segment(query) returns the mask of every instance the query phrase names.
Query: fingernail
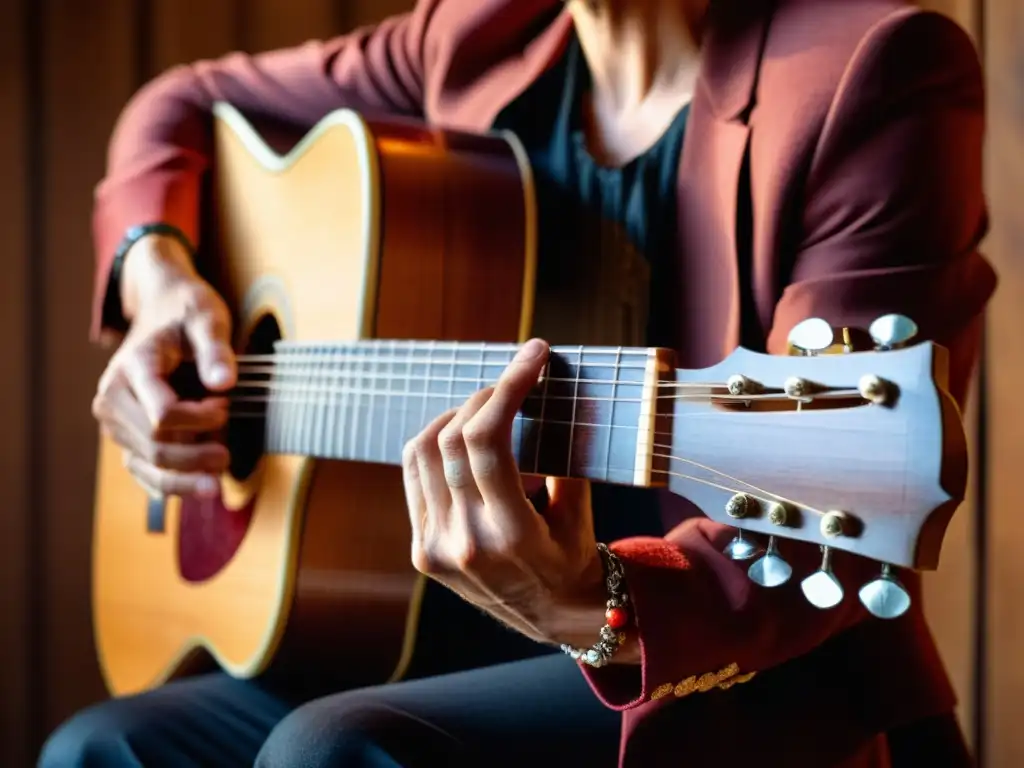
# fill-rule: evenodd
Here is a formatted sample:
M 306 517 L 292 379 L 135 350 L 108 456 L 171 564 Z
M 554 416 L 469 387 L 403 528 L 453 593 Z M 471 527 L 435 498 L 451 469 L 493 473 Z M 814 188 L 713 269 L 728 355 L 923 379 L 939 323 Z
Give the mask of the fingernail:
M 547 352 L 548 346 L 542 339 L 531 339 L 522 345 L 515 357 L 515 361 L 520 362 L 525 362 L 536 358 Z
M 215 496 L 219 489 L 219 484 L 217 480 L 211 477 L 204 477 L 199 479 L 196 487 L 198 495 L 205 496 Z
M 220 364 L 215 364 L 210 370 L 208 375 L 209 381 L 208 383 L 215 386 L 223 385 L 227 383 L 230 377 L 230 371 L 227 366 Z

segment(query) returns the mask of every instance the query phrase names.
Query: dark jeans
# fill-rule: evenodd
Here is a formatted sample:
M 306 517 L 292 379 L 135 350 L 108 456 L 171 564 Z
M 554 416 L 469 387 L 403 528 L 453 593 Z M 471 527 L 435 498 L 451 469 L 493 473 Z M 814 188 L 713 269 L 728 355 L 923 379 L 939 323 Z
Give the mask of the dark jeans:
M 221 673 L 181 680 L 137 697 L 108 701 L 77 714 L 52 735 L 42 751 L 39 768 L 165 768 L 256 766 L 260 768 L 417 768 L 580 765 L 591 768 L 616 767 L 621 716 L 600 704 L 571 659 L 557 653 L 484 668 L 336 694 L 295 708 L 259 683 L 235 680 Z

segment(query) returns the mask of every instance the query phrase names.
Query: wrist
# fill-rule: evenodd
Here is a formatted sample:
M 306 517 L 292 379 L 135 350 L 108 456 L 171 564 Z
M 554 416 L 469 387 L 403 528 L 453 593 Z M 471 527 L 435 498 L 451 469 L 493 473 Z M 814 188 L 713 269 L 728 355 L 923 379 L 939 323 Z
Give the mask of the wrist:
M 134 242 L 124 256 L 121 271 L 119 288 L 124 317 L 130 322 L 137 315 L 142 299 L 165 292 L 169 286 L 179 282 L 200 279 L 191 255 L 178 239 L 167 235 L 154 233 L 145 235 Z
M 611 663 L 636 663 L 639 659 L 639 651 L 635 642 L 629 642 L 634 632 L 632 607 L 627 590 L 621 562 L 607 547 L 599 544 L 595 556 L 596 567 L 589 567 L 589 577 L 583 581 L 584 587 L 575 598 L 560 605 L 558 627 L 553 634 L 565 653 L 590 666 L 599 667 Z

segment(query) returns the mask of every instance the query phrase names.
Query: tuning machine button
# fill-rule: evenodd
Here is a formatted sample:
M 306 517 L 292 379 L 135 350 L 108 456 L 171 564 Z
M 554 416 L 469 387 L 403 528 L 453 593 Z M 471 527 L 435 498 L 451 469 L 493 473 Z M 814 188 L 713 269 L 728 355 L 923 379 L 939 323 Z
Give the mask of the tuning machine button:
M 748 570 L 748 577 L 755 583 L 763 587 L 772 588 L 786 583 L 792 576 L 792 566 L 782 558 L 779 552 L 775 535 L 771 536 L 765 554 L 751 565 Z
M 760 508 L 760 503 L 757 499 L 750 495 L 745 493 L 737 493 L 730 498 L 725 507 L 726 514 L 730 517 L 736 519 L 741 519 L 749 517 L 757 513 Z
M 788 336 L 788 343 L 790 347 L 791 353 L 810 356 L 820 353 L 828 349 L 834 342 L 835 334 L 833 329 L 825 320 L 818 318 L 809 318 L 799 323 L 792 328 Z
M 890 314 L 879 317 L 869 325 L 869 333 L 878 351 L 897 349 L 907 345 L 918 333 L 918 327 L 914 321 L 907 317 L 899 314 Z
M 747 377 L 740 374 L 734 374 L 727 379 L 727 387 L 730 394 L 735 396 L 759 394 L 763 392 L 764 388 L 762 384 Z
M 865 607 L 873 616 L 883 619 L 894 619 L 903 615 L 910 607 L 912 601 L 908 591 L 893 575 L 891 565 L 883 564 L 880 576 L 876 579 L 865 584 L 859 591 L 860 600 Z
M 737 493 L 731 497 L 725 506 L 725 511 L 728 516 L 734 519 L 743 519 L 757 514 L 760 510 L 760 501 L 749 494 L 743 493 Z M 731 540 L 724 550 L 724 554 L 734 560 L 742 561 L 750 559 L 758 554 L 759 548 L 755 543 L 744 538 L 742 530 L 738 530 L 735 538 Z
M 826 546 L 821 547 L 823 554 L 822 563 L 819 570 L 804 579 L 801 583 L 801 588 L 808 602 L 820 609 L 827 609 L 835 607 L 843 600 L 844 590 L 838 579 L 833 573 L 831 564 L 832 556 L 832 549 Z

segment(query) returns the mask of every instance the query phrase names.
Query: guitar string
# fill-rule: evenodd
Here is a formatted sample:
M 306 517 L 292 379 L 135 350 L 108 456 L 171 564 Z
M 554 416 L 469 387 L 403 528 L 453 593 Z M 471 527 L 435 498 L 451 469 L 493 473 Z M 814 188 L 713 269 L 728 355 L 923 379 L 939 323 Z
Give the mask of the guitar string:
M 651 448 L 669 451 L 669 453 L 655 453 L 652 457 L 682 463 L 707 472 L 745 487 L 757 494 L 774 499 L 778 502 L 792 504 L 816 515 L 824 515 L 824 512 L 808 504 L 791 500 L 708 465 L 670 453 L 673 446 L 666 444 L 654 442 Z M 655 436 L 672 436 L 668 433 L 637 426 L 622 424 L 606 424 L 586 423 L 575 421 L 575 427 L 602 429 L 634 430 L 639 434 L 649 433 Z M 517 414 L 513 421 L 540 423 L 561 426 L 571 426 L 571 421 L 549 419 L 543 420 Z M 679 474 L 652 468 L 652 473 L 666 473 L 689 479 L 736 493 L 740 489 L 715 484 L 710 481 L 693 476 Z M 264 416 L 258 413 L 244 413 L 233 412 L 231 418 L 248 418 L 257 419 Z M 605 466 L 604 471 L 608 473 L 617 472 L 633 472 L 634 468 Z M 353 404 L 353 408 L 359 407 L 363 411 L 367 410 L 364 404 Z
M 750 492 L 762 497 L 792 506 L 801 511 L 822 517 L 827 513 L 807 503 L 791 499 L 707 465 L 669 453 L 653 453 L 651 457 L 685 464 L 708 472 L 743 487 L 737 487 L 720 483 L 696 476 L 665 469 L 654 468 L 650 470 L 652 475 L 665 475 L 691 481 L 732 493 Z M 620 467 L 606 466 L 601 468 L 607 476 L 613 473 L 634 473 L 634 467 Z M 618 428 L 641 430 L 641 428 L 628 425 L 591 425 L 577 423 L 577 427 L 593 426 L 597 427 Z M 672 446 L 655 443 L 651 447 L 671 451 Z M 555 421 L 547 420 L 548 424 L 570 425 L 568 421 Z M 518 415 L 515 420 L 537 421 Z M 235 414 L 244 417 L 249 416 L 256 417 L 258 414 Z
M 400 357 L 394 354 L 398 344 L 388 341 L 391 355 L 376 358 L 365 354 L 352 355 L 345 351 L 301 355 L 294 352 L 263 355 L 239 355 L 239 386 L 228 398 L 236 402 L 298 403 L 328 406 L 336 404 L 323 399 L 323 395 L 408 396 L 437 397 L 453 399 L 455 392 L 442 393 L 364 389 L 341 386 L 316 387 L 316 378 L 402 381 L 408 384 L 413 377 L 412 366 L 449 366 L 453 374 L 456 366 L 477 365 L 482 373 L 485 367 L 507 367 L 511 360 L 485 360 L 483 354 L 504 350 L 513 352 L 519 347 L 512 345 L 480 345 L 480 359 L 466 360 L 458 356 L 459 352 L 469 352 L 471 347 L 463 343 L 434 342 L 426 349 L 427 357 Z M 577 356 L 577 374 L 584 368 L 614 370 L 616 377 L 622 369 L 647 370 L 649 364 L 631 365 L 620 362 L 623 354 L 650 359 L 650 350 L 642 349 L 572 347 L 567 349 Z M 860 396 L 856 389 L 833 390 L 795 399 L 784 393 L 746 394 L 719 393 L 656 395 L 657 400 L 694 399 L 745 402 L 759 400 L 809 402 L 820 397 L 843 397 Z M 716 469 L 691 460 L 669 454 L 654 454 L 653 457 L 688 464 L 748 488 L 756 493 L 819 515 L 825 515 L 823 511 L 778 495 Z M 545 385 L 552 381 L 569 383 L 643 387 L 647 382 L 618 379 L 593 379 L 578 376 L 570 379 L 542 375 Z M 440 382 L 452 389 L 456 382 L 485 386 L 484 377 L 467 378 L 432 375 L 414 377 L 425 384 Z M 689 388 L 726 389 L 728 384 L 658 381 L 653 384 L 657 390 Z M 694 476 L 662 469 L 652 469 L 652 474 L 662 474 L 696 482 L 734 493 L 739 489 Z M 645 398 L 546 395 L 545 399 L 586 400 L 600 402 L 643 402 Z M 571 426 L 636 430 L 639 434 L 652 430 L 626 425 L 580 423 L 573 419 Z M 367 364 L 406 365 L 411 368 L 402 375 L 366 368 Z M 584 359 L 585 354 L 617 355 L 614 365 Z M 262 388 L 274 390 L 266 396 L 245 396 L 237 394 L 237 389 Z M 450 358 L 435 358 L 434 351 L 450 345 L 457 355 Z M 358 363 L 359 370 L 334 367 L 343 362 Z M 303 376 L 301 382 L 282 382 L 280 376 Z M 264 414 L 235 412 L 232 416 L 260 418 Z M 276 381 L 254 380 L 249 376 L 274 376 Z M 302 395 L 294 398 L 282 397 L 289 389 Z M 671 446 L 655 443 L 654 448 L 671 450 Z M 605 466 L 605 472 L 627 471 Z M 665 436 L 669 433 L 654 430 L 652 435 Z M 362 410 L 363 402 L 356 402 L 353 407 Z M 551 347 L 551 352 L 558 355 L 560 348 Z M 548 419 L 551 424 L 570 424 Z M 378 343 L 367 347 L 381 349 Z M 516 420 L 528 418 L 517 414 Z M 528 400 L 540 395 L 528 395 Z
M 447 398 L 449 393 L 423 391 L 403 391 L 372 389 L 360 389 L 352 387 L 312 386 L 304 381 L 292 383 L 255 382 L 234 388 L 227 397 L 232 400 L 250 402 L 265 402 L 278 401 L 294 403 L 314 403 L 319 402 L 316 396 L 325 394 L 342 396 L 359 395 L 378 397 L 414 397 Z M 859 389 L 827 389 L 804 397 L 795 397 L 782 392 L 772 392 L 756 394 L 709 393 L 695 394 L 659 394 L 654 397 L 659 401 L 718 401 L 741 402 L 765 401 L 772 402 L 788 401 L 808 403 L 820 399 L 837 399 L 862 398 Z M 559 395 L 532 393 L 527 395 L 526 399 L 586 401 L 622 403 L 645 403 L 649 398 L 613 396 L 581 395 Z M 275 391 L 265 395 L 250 395 L 238 394 L 238 389 L 267 389 Z M 445 377 L 433 377 L 429 379 L 417 377 L 418 381 L 447 384 L 450 380 Z M 618 382 L 618 385 L 644 387 L 643 382 Z M 347 378 L 371 378 L 361 376 L 357 373 Z M 283 397 L 276 392 L 289 393 L 293 396 Z M 581 378 L 580 384 L 594 383 Z M 458 394 L 468 398 L 473 392 Z M 485 382 L 480 387 L 490 386 Z

